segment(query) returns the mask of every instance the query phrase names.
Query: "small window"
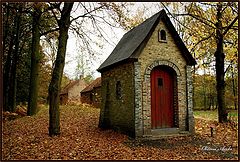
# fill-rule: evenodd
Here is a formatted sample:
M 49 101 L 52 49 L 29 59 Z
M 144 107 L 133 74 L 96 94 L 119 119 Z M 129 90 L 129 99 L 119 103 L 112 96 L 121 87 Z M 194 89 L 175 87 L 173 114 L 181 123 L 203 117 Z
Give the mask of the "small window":
M 159 35 L 159 41 L 166 41 L 166 34 L 165 30 L 160 30 Z
M 117 81 L 116 86 L 116 97 L 118 100 L 122 98 L 122 90 L 120 81 Z
M 107 92 L 105 93 L 109 94 L 110 93 L 109 86 L 109 82 L 107 82 L 106 89 Z
M 162 78 L 158 78 L 158 86 L 160 89 L 163 85 L 163 79 Z
M 94 94 L 90 93 L 90 101 L 92 104 L 93 100 L 93 95 Z

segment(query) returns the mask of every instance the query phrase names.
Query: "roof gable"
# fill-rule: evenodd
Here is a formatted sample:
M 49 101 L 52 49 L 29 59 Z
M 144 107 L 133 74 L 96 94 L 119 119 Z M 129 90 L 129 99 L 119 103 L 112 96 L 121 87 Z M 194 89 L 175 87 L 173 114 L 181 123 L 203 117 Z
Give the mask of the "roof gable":
M 169 29 L 169 30 L 180 50 L 187 62 L 187 64 L 192 65 L 196 64 L 196 62 L 188 50 L 180 37 L 174 27 L 169 18 L 164 10 L 161 10 L 161 11 L 157 13 L 136 27 L 132 29 L 123 36 L 117 45 L 109 56 L 100 66 L 97 70 L 101 72 L 104 68 L 105 69 L 110 66 L 128 59 L 136 59 L 140 56 L 135 54 L 135 50 L 136 52 L 142 44 L 149 39 L 149 35 L 151 35 L 153 30 L 154 29 L 155 29 L 161 18 L 163 21 Z
M 82 79 L 78 80 L 70 81 L 70 83 L 66 85 L 60 93 L 60 94 L 64 94 L 68 93 L 70 89 L 74 87 L 77 83 L 81 84 L 86 85 L 86 82 L 83 80 Z
M 93 81 L 86 87 L 80 92 L 82 93 L 92 91 L 93 89 L 101 86 L 101 77 L 98 78 Z

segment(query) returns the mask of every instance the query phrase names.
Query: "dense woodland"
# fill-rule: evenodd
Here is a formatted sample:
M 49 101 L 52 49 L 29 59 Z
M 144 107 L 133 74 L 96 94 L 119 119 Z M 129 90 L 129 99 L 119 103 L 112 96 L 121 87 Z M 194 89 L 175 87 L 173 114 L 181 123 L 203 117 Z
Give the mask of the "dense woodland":
M 204 75 L 198 75 L 196 74 L 194 80 L 195 78 L 194 85 L 195 86 L 194 93 L 195 93 L 194 100 L 194 109 L 197 110 L 217 110 L 218 107 L 216 93 L 216 83 L 215 76 L 206 74 Z M 237 73 L 235 77 L 236 78 L 228 77 L 226 80 L 226 86 L 225 99 L 227 107 L 225 108 L 228 110 L 237 110 L 238 106 L 237 93 Z M 205 85 L 207 86 L 202 86 Z
M 3 111 L 15 112 L 17 105 L 25 105 L 27 108 L 27 114 L 31 116 L 38 112 L 38 104 L 49 104 L 50 122 L 49 134 L 52 136 L 60 133 L 59 116 L 59 99 L 58 95 L 62 87 L 66 85 L 71 80 L 63 73 L 66 53 L 66 46 L 68 38 L 68 33 L 72 32 L 81 39 L 82 49 L 86 51 L 88 55 L 94 55 L 94 51 L 91 47 L 91 43 L 96 44 L 101 46 L 102 44 L 91 39 L 91 36 L 99 37 L 105 43 L 110 41 L 105 37 L 101 28 L 100 23 L 105 23 L 113 28 L 122 28 L 127 31 L 145 20 L 147 17 L 144 13 L 148 7 L 138 8 L 136 13 L 130 15 L 130 8 L 135 4 L 123 2 L 119 3 L 110 2 L 86 3 L 77 2 L 73 3 L 53 2 L 26 2 L 16 3 L 2 2 L 3 20 L 3 93 Z M 165 9 L 169 15 L 179 34 L 198 63 L 193 69 L 194 103 L 195 109 L 213 110 L 218 109 L 220 122 L 226 122 L 227 118 L 226 113 L 227 109 L 237 109 L 238 81 L 237 77 L 238 35 L 238 6 L 237 2 L 193 2 L 189 3 L 159 2 L 156 8 L 161 9 Z M 95 31 L 88 32 L 84 23 L 90 23 L 95 27 Z M 77 69 L 82 75 L 85 68 L 80 60 Z M 79 10 L 78 16 L 73 17 L 71 14 Z M 88 74 L 87 79 L 92 77 Z

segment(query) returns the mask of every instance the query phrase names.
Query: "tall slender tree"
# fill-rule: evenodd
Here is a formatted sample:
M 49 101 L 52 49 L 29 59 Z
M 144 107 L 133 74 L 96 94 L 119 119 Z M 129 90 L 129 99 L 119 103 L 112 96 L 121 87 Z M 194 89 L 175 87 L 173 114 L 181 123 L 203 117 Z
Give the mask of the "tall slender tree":
M 11 14 L 8 14 L 6 19 L 8 20 L 4 21 L 4 32 L 10 31 L 9 32 L 8 36 L 5 32 L 3 39 L 3 52 L 5 57 L 2 58 L 6 58 L 2 61 L 4 62 L 3 73 L 3 94 L 4 92 L 3 101 L 3 106 L 5 111 L 10 111 L 9 102 L 9 88 L 10 72 L 13 52 L 14 40 L 14 35 L 15 31 L 10 26 L 9 19 L 9 15 Z M 5 7 L 8 11 L 9 12 L 10 12 L 9 5 L 10 4 L 6 4 Z M 15 27 L 16 22 L 17 21 L 12 21 Z M 17 16 L 12 13 L 14 12 L 11 12 L 12 16 Z M 8 42 L 9 39 L 6 38 L 10 37 L 10 41 Z M 8 45 L 8 49 L 7 51 L 7 47 Z M 8 30 L 6 29 L 7 27 L 8 29 Z
M 228 34 L 230 30 L 236 30 L 236 23 L 238 19 L 238 13 L 237 15 L 238 10 L 235 2 L 223 2 L 211 3 L 193 2 L 186 5 L 185 12 L 187 13 L 174 14 L 170 14 L 174 17 L 179 16 L 187 16 L 191 18 L 188 26 L 185 26 L 190 37 L 189 41 L 191 42 L 192 50 L 190 51 L 198 50 L 197 52 L 201 51 L 206 52 L 206 50 L 210 48 L 216 52 L 214 52 L 215 61 L 216 75 L 216 79 L 217 85 L 216 85 L 218 108 L 218 114 L 219 122 L 227 122 L 227 114 L 225 102 L 225 83 L 224 79 L 226 71 L 224 66 L 225 64 L 225 59 L 226 53 L 224 53 L 224 45 L 229 40 L 233 40 Z
M 29 68 L 24 66 L 23 67 L 24 62 L 29 61 L 24 59 L 28 54 L 29 48 L 28 43 L 31 36 L 30 28 L 29 24 L 30 20 L 29 15 L 26 14 L 28 9 L 27 7 L 27 3 L 6 3 L 8 2 L 2 4 L 3 8 L 3 25 L 4 29 L 3 44 L 3 80 L 4 78 L 3 87 L 3 92 L 4 111 L 15 111 L 16 105 L 21 100 L 17 100 L 17 96 L 21 96 L 21 89 L 17 89 L 16 87 L 20 88 L 19 87 L 19 78 L 23 77 L 21 74 L 21 70 L 24 70 L 18 67 L 24 68 Z M 28 80 L 30 78 L 25 76 L 24 80 Z
M 16 10 L 17 10 L 17 12 L 15 18 L 15 25 L 14 45 L 14 49 L 12 55 L 11 66 L 9 78 L 9 95 L 8 102 L 9 109 L 12 113 L 13 112 L 16 110 L 16 96 L 17 88 L 16 90 L 17 84 L 17 76 L 16 69 L 18 61 L 19 53 L 20 34 L 20 30 L 22 15 L 22 4 L 20 4 Z
M 59 27 L 58 48 L 56 59 L 51 81 L 49 87 L 49 118 L 49 135 L 52 136 L 59 135 L 60 133 L 60 122 L 59 101 L 59 95 L 64 66 L 65 62 L 66 49 L 68 37 L 68 33 L 69 27 L 71 23 L 70 19 L 70 15 L 74 2 L 68 3 L 65 2 L 63 8 L 61 12 L 61 17 L 59 21 L 58 22 Z
M 227 122 L 227 115 L 225 101 L 225 82 L 224 78 L 225 74 L 224 67 L 224 63 L 225 55 L 223 50 L 224 38 L 224 37 L 238 19 L 238 16 L 234 18 L 234 20 L 229 24 L 225 30 L 223 30 L 222 21 L 223 14 L 224 8 L 223 10 L 222 2 L 219 2 L 217 5 L 217 16 L 216 14 L 217 21 L 215 25 L 216 27 L 216 40 L 217 48 L 215 53 L 216 65 L 215 63 L 216 71 L 216 77 L 217 85 L 216 85 L 218 106 L 218 114 L 219 122 Z
M 32 15 L 32 35 L 31 56 L 31 69 L 30 82 L 29 95 L 28 110 L 27 114 L 29 115 L 33 115 L 37 113 L 38 92 L 39 86 L 39 82 L 40 64 L 43 58 L 42 52 L 40 50 L 40 40 L 41 36 L 46 35 L 53 32 L 59 30 L 56 26 L 56 22 L 54 20 L 54 16 L 49 13 L 49 11 L 59 7 L 60 3 L 59 2 L 55 3 L 54 3 L 50 6 L 45 3 L 40 2 L 36 2 L 32 4 L 32 10 L 33 8 Z
M 32 115 L 36 114 L 37 110 L 37 106 L 38 90 L 38 85 L 39 79 L 38 74 L 39 76 L 39 70 L 41 58 L 42 57 L 40 51 L 39 52 L 40 42 L 40 20 L 42 12 L 41 11 L 41 5 L 37 4 L 40 2 L 36 2 L 33 6 L 32 23 L 32 37 L 31 56 L 31 68 L 30 87 L 29 96 L 28 109 L 27 113 L 28 115 Z

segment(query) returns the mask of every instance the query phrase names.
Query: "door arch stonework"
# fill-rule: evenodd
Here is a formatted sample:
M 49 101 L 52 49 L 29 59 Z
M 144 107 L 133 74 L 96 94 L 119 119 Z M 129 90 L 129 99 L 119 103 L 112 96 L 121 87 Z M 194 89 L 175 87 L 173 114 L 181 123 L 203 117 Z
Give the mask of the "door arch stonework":
M 178 67 L 173 63 L 167 60 L 156 60 L 146 68 L 144 75 L 144 80 L 142 86 L 142 95 L 143 93 L 142 99 L 143 103 L 142 112 L 143 119 L 142 117 L 143 123 L 143 134 L 146 135 L 151 135 L 151 72 L 155 67 L 163 65 L 166 66 L 170 67 L 171 69 L 175 71 L 176 75 L 176 77 L 177 87 L 180 87 L 179 86 L 179 84 L 182 84 L 182 76 L 180 71 Z M 177 96 L 179 96 L 181 92 L 179 92 L 178 88 L 177 88 Z M 184 124 L 179 124 L 179 127 L 182 127 L 180 126 Z M 179 122 L 181 122 L 180 120 Z

